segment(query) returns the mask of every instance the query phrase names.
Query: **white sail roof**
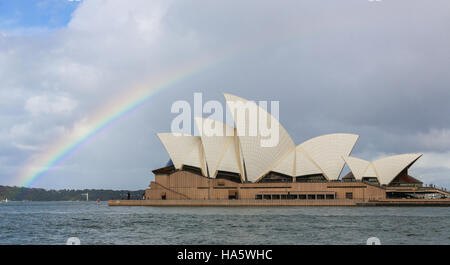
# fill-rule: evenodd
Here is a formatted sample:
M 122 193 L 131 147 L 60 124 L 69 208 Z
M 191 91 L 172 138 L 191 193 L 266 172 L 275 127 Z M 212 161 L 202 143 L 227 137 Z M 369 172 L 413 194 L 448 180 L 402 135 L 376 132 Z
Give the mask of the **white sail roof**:
M 296 146 L 287 132 L 276 119 L 263 108 L 251 101 L 229 94 L 224 95 L 231 112 L 236 128 L 211 119 L 195 118 L 201 132 L 200 136 L 183 135 L 171 133 L 161 133 L 157 134 L 177 169 L 181 169 L 183 165 L 198 167 L 205 176 L 215 177 L 218 171 L 226 171 L 240 174 L 241 178 L 247 177 L 249 181 L 256 182 L 269 172 L 273 171 L 293 177 L 317 174 L 322 174 L 329 180 L 337 180 L 346 162 L 355 178 L 360 180 L 365 177 L 376 177 L 381 184 L 388 184 L 403 170 L 412 165 L 422 154 L 408 154 L 391 156 L 371 162 L 361 159 L 349 156 L 359 136 L 355 134 L 328 134 L 310 139 Z M 276 143 L 267 147 L 264 143 L 270 136 L 260 131 L 261 127 L 272 128 L 277 128 L 278 136 Z M 221 129 L 204 131 L 208 128 Z M 222 132 L 218 135 L 210 132 Z M 253 112 L 256 116 L 249 115 Z M 265 126 L 259 126 L 261 122 Z
M 254 182 L 261 178 L 273 168 L 277 162 L 279 162 L 288 151 L 293 149 L 295 145 L 288 133 L 274 117 L 265 110 L 253 102 L 247 100 L 230 94 L 224 94 L 228 106 L 232 114 L 238 134 L 239 143 L 243 156 L 248 180 Z M 274 126 L 278 127 L 278 142 L 273 146 L 263 146 L 262 142 L 267 140 L 267 137 L 263 137 L 257 128 L 261 128 L 259 122 L 267 122 L 267 128 Z M 256 121 L 254 116 L 249 117 L 253 110 L 257 112 Z M 262 118 L 267 117 L 266 121 Z
M 295 148 L 294 148 L 286 154 L 285 155 L 280 161 L 276 163 L 276 166 L 271 170 L 273 171 L 284 174 L 290 176 L 294 176 L 295 174 L 295 163 L 296 153 Z
M 380 184 L 388 184 L 403 170 L 411 165 L 418 159 L 423 155 L 421 154 L 404 154 L 400 155 L 396 155 L 383 158 L 377 160 L 372 162 L 373 165 L 378 175 Z
M 308 155 L 302 148 L 298 146 L 296 149 L 296 153 L 295 176 L 304 176 L 316 174 L 323 174 L 323 172 Z
M 364 177 L 374 177 L 378 178 L 379 183 L 387 185 L 402 171 L 414 163 L 418 159 L 423 155 L 421 154 L 401 154 L 382 158 L 372 162 L 366 161 L 358 158 L 352 157 L 344 157 L 344 159 L 355 177 L 355 178 L 360 180 Z
M 161 141 L 169 155 L 176 169 L 181 169 L 183 165 L 187 165 L 197 167 L 201 169 L 203 174 L 206 175 L 206 166 L 201 140 L 199 136 L 183 135 L 172 133 L 158 133 L 157 135 Z
M 368 168 L 371 163 L 370 162 L 359 158 L 353 157 L 343 157 L 343 158 L 353 174 L 354 178 L 358 180 L 362 180 L 363 177 Z
M 237 151 L 235 141 L 235 128 L 221 122 L 206 118 L 195 118 L 195 119 L 201 135 L 201 140 L 205 154 L 206 160 L 208 167 L 210 177 L 215 177 L 219 169 L 220 170 L 237 173 L 242 174 L 239 159 L 239 154 Z M 218 134 L 213 134 L 208 128 L 218 128 Z
M 239 150 L 239 145 L 237 137 L 233 137 L 226 147 L 225 151 L 222 158 L 219 163 L 218 168 L 218 170 L 223 171 L 231 172 L 235 173 L 239 173 L 242 180 L 244 177 L 244 173 L 242 163 L 242 157 Z
M 364 174 L 363 177 L 377 177 L 378 179 L 378 175 L 374 166 L 373 163 L 370 163 L 368 167 L 367 168 L 367 169 Z
M 359 136 L 355 134 L 344 134 L 329 134 L 316 137 L 306 141 L 299 145 L 300 148 L 306 152 L 306 153 L 322 171 L 325 177 L 330 180 L 337 180 L 344 166 L 345 162 L 342 157 L 347 156 L 350 154 Z

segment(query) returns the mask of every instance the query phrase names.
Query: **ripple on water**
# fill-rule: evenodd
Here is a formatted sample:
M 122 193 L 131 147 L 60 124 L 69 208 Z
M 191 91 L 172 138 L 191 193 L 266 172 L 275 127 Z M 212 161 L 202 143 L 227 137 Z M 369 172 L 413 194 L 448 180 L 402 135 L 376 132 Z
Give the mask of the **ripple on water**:
M 68 237 L 78 236 L 83 244 L 365 244 L 367 238 L 374 236 L 380 238 L 382 244 L 450 244 L 449 208 L 426 208 L 416 207 L 408 208 L 382 207 L 378 208 L 328 207 L 269 207 L 265 208 L 237 207 L 224 208 L 214 207 L 172 207 L 168 208 L 156 207 L 108 207 L 105 202 L 99 206 L 94 202 L 27 202 L 23 203 L 10 203 L 6 206 L 0 206 L 0 244 L 65 244 Z

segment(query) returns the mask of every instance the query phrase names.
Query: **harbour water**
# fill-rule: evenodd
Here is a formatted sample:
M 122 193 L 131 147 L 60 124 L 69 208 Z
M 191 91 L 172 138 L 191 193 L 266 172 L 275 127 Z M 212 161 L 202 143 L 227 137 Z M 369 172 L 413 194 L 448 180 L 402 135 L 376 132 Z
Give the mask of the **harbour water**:
M 91 202 L 4 202 L 0 204 L 0 244 L 65 244 L 69 237 L 78 237 L 82 244 L 365 244 L 369 237 L 378 237 L 382 244 L 450 244 L 450 207 L 444 207 L 259 207 L 251 208 L 245 207 L 108 207 L 106 202 L 99 203 Z

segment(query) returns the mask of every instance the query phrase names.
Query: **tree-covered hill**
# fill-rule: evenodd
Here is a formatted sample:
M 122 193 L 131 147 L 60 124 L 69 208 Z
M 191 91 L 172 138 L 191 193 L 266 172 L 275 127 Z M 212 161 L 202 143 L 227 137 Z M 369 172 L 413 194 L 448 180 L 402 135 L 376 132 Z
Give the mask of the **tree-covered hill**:
M 127 199 L 129 192 L 131 199 L 142 199 L 145 191 L 143 190 L 132 191 L 124 190 L 111 190 L 95 189 L 73 190 L 69 189 L 59 190 L 48 190 L 37 188 L 14 187 L 6 186 L 0 186 L 0 200 L 5 200 L 6 198 L 11 201 L 71 201 L 86 200 L 86 197 L 81 194 L 89 193 L 89 200 L 94 201 L 98 199 L 102 201 L 117 199 Z

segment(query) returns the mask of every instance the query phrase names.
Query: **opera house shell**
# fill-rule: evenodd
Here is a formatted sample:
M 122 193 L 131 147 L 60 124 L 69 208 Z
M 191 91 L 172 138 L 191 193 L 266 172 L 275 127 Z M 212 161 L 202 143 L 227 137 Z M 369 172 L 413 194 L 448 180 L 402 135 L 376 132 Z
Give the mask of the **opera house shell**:
M 198 127 L 206 126 L 224 128 L 221 136 L 208 136 L 204 134 L 200 136 L 182 135 L 175 133 L 161 133 L 157 134 L 168 153 L 176 169 L 182 169 L 184 165 L 198 168 L 204 176 L 215 178 L 220 171 L 238 174 L 243 182 L 259 182 L 270 172 L 278 173 L 286 176 L 298 178 L 321 175 L 327 180 L 338 180 L 345 163 L 350 167 L 356 179 L 360 180 L 364 177 L 376 177 L 381 184 L 388 184 L 403 170 L 420 158 L 421 154 L 407 154 L 389 157 L 370 162 L 349 156 L 359 136 L 355 134 L 329 134 L 316 137 L 306 141 L 296 146 L 287 131 L 279 124 L 279 144 L 273 147 L 261 147 L 261 136 L 238 136 L 236 130 L 241 126 L 249 126 L 249 119 L 245 119 L 245 124 L 237 123 L 235 128 L 215 120 L 200 118 L 195 118 Z M 233 95 L 225 94 L 226 102 L 243 101 L 257 107 L 260 113 L 264 112 L 269 116 L 267 112 L 254 103 Z M 233 112 L 233 118 L 237 120 L 237 112 Z M 277 119 L 271 119 L 274 121 L 278 123 Z
M 213 135 L 202 133 L 198 136 L 163 133 L 157 134 L 172 161 L 165 167 L 154 170 L 155 180 L 150 183 L 150 189 L 146 190 L 145 200 L 175 200 L 179 201 L 196 200 L 213 200 L 218 201 L 235 200 L 290 201 L 296 201 L 297 204 L 306 203 L 312 204 L 327 201 L 326 205 L 333 205 L 333 201 L 340 201 L 339 205 L 345 205 L 342 201 L 354 202 L 386 199 L 389 194 L 403 196 L 399 189 L 416 190 L 422 186 L 422 182 L 408 175 L 408 168 L 421 157 L 421 154 L 407 154 L 391 156 L 370 162 L 350 155 L 359 137 L 355 134 L 341 133 L 322 135 L 296 145 L 286 130 L 272 115 L 255 103 L 230 94 L 224 95 L 234 121 L 234 127 L 211 119 L 196 118 L 195 121 L 201 133 L 206 127 L 218 129 L 224 133 Z M 265 120 L 280 131 L 277 144 L 268 147 L 260 144 L 266 138 L 259 134 L 255 135 L 241 134 L 250 127 L 252 121 L 240 107 L 255 107 L 259 114 L 267 115 Z M 339 178 L 346 163 L 351 172 L 341 179 Z

